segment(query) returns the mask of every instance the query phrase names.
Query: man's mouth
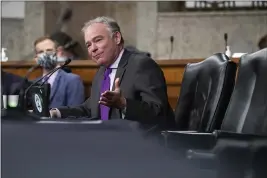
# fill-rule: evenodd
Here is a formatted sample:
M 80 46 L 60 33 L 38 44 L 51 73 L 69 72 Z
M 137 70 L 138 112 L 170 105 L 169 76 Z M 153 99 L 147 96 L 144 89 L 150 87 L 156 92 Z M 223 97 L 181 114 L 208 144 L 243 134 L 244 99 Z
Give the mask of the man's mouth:
M 93 58 L 98 59 L 101 57 L 102 53 L 98 54 L 94 56 L 93 57 Z

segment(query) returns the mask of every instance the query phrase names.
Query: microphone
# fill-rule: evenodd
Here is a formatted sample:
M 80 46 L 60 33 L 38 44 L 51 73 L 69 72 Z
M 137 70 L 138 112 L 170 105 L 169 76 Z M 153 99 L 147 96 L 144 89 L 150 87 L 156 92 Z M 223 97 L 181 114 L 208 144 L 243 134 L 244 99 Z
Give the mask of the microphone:
M 31 84 L 25 91 L 24 96 L 24 101 L 26 101 L 27 97 L 27 95 L 30 89 L 35 85 L 46 77 L 49 76 L 40 86 L 42 86 L 49 78 L 53 73 L 69 64 L 71 61 L 71 59 L 67 59 L 63 65 L 54 69 L 39 79 Z M 25 111 L 27 108 L 27 107 L 25 104 L 24 107 Z
M 28 70 L 24 78 L 24 83 L 26 81 L 31 73 L 39 67 L 40 67 L 40 64 L 37 64 L 35 65 Z
M 61 29 L 65 23 L 66 23 L 71 20 L 71 19 L 73 15 L 72 9 L 68 7 L 68 8 L 65 9 L 60 15 L 56 23 L 56 30 L 54 31 L 61 31 Z
M 170 56 L 169 58 L 171 59 L 173 51 L 173 47 L 174 37 L 172 36 L 170 36 L 170 41 L 171 45 Z
M 228 34 L 226 33 L 224 33 L 225 47 L 225 53 L 230 59 L 232 55 L 230 48 L 230 46 L 228 46 Z
M 227 45 L 228 41 L 227 43 L 228 37 L 227 33 L 224 33 L 225 46 L 225 50 L 226 48 L 226 47 L 228 44 Z
M 72 48 L 77 45 L 77 41 L 72 41 L 74 40 L 71 41 L 67 43 L 62 47 L 66 50 L 67 50 L 71 48 Z

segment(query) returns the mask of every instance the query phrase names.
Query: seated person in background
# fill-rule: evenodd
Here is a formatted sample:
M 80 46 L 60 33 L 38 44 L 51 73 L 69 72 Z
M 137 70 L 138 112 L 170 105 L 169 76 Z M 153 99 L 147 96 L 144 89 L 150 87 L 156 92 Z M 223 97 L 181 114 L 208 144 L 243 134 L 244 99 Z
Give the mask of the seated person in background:
M 48 78 L 47 82 L 51 85 L 50 100 L 50 106 L 48 107 L 72 106 L 80 104 L 84 101 L 84 88 L 83 83 L 81 79 L 78 75 L 64 72 L 64 71 L 60 69 L 54 73 Z M 43 68 L 43 76 L 51 71 L 57 67 L 59 67 L 56 54 L 57 54 L 57 44 L 52 40 L 48 37 L 41 37 L 34 42 L 34 47 L 36 55 L 35 59 L 37 63 L 41 63 Z
M 21 99 L 19 98 L 23 97 L 23 93 L 21 93 L 21 90 L 24 91 L 31 83 L 26 79 L 17 75 L 7 72 L 6 72 L 1 69 L 1 95 L 18 95 L 18 103 L 15 105 L 19 107 Z M 1 106 L 3 109 L 3 102 Z M 2 103 L 3 101 L 3 96 L 2 98 Z M 24 90 L 22 90 L 23 88 Z
M 62 56 L 62 60 L 64 60 L 64 58 L 69 58 L 73 60 L 78 60 L 85 59 L 84 53 L 82 49 L 82 48 L 78 42 L 78 41 L 73 40 L 69 35 L 63 32 L 59 31 L 60 32 L 56 32 L 51 35 L 50 34 L 50 38 L 58 44 L 58 48 L 57 48 L 59 57 L 60 56 Z
M 56 42 L 58 46 L 57 49 L 57 51 L 58 61 L 60 65 L 64 63 L 68 58 L 72 60 L 75 60 L 79 58 L 78 55 L 75 54 L 74 49 L 74 48 L 77 44 L 77 42 L 73 41 L 71 37 L 65 33 L 60 31 L 55 33 L 50 36 L 52 40 Z M 62 68 L 65 72 L 70 73 L 71 73 L 71 71 L 70 67 L 66 66 Z
M 259 41 L 258 46 L 260 50 L 266 48 L 267 48 L 267 33 L 266 35 L 262 37 Z
M 93 80 L 90 97 L 83 104 L 73 107 L 66 107 L 54 108 L 50 110 L 51 117 L 60 117 L 65 118 L 69 116 L 100 118 L 103 120 L 114 119 L 125 119 L 139 122 L 145 125 L 156 125 L 165 127 L 165 128 L 174 124 L 174 114 L 168 102 L 166 82 L 162 71 L 154 60 L 143 54 L 130 51 L 124 48 L 124 42 L 118 23 L 112 19 L 107 17 L 99 17 L 86 23 L 83 28 L 85 43 L 87 47 L 89 55 L 100 67 Z
M 1 69 L 1 91 L 2 95 L 19 95 L 20 91 L 21 88 L 23 84 L 24 78 L 14 74 L 6 72 Z M 26 83 L 24 87 L 25 87 L 29 86 L 26 84 L 28 83 L 26 80 Z

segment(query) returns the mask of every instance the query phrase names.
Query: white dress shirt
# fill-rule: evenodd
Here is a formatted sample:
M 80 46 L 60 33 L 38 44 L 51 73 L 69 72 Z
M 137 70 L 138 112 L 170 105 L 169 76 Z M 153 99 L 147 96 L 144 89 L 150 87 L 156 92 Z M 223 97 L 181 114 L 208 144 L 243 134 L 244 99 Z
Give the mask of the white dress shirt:
M 121 59 L 122 55 L 124 51 L 124 48 L 120 53 L 116 60 L 115 61 L 109 68 L 113 69 L 111 70 L 113 71 L 109 74 L 110 80 L 110 91 L 112 91 L 113 86 L 115 79 L 115 77 L 119 63 Z
M 123 48 L 119 55 L 115 61 L 109 68 L 113 69 L 111 70 L 113 71 L 109 74 L 110 80 L 110 91 L 112 91 L 113 85 L 115 81 L 115 77 L 119 63 L 123 54 L 124 50 Z M 126 107 L 122 112 L 122 119 L 124 119 L 126 111 Z
M 52 87 L 54 82 L 58 74 L 58 71 L 57 71 L 51 75 L 48 75 L 49 79 L 48 77 L 47 84 L 48 82 L 51 86 L 52 89 Z M 43 76 L 44 76 L 44 75 L 43 74 Z
M 57 71 L 52 74 L 53 75 L 49 75 L 46 77 L 49 77 L 47 81 L 47 83 L 49 83 L 52 89 L 52 87 L 54 82 L 58 74 L 58 69 Z M 60 65 L 57 65 L 56 68 L 60 67 Z M 43 76 L 45 75 L 44 73 Z

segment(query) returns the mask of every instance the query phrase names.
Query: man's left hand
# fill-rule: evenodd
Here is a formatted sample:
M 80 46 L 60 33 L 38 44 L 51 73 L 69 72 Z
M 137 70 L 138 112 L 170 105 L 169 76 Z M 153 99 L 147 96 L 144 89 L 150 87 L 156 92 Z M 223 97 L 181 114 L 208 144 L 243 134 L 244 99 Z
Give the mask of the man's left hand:
M 114 91 L 106 91 L 103 93 L 101 95 L 99 103 L 100 104 L 110 107 L 113 107 L 118 109 L 122 109 L 126 107 L 126 100 L 124 96 L 122 94 L 119 85 L 119 78 L 117 78 L 114 83 L 115 87 Z

